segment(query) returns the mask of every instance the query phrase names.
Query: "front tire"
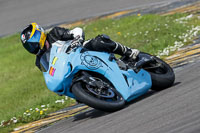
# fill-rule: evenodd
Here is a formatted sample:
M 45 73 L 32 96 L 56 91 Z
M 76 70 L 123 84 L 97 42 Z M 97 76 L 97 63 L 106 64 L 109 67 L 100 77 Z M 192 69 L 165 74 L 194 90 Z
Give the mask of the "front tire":
M 115 96 L 114 100 L 113 98 L 109 100 L 110 99 L 101 99 L 96 96 L 87 89 L 87 84 L 83 82 L 79 81 L 80 82 L 76 82 L 72 87 L 72 91 L 76 98 L 78 100 L 96 109 L 108 112 L 111 112 L 116 111 L 124 107 L 125 103 L 125 101 L 120 94 L 115 91 L 114 91 L 116 96 Z

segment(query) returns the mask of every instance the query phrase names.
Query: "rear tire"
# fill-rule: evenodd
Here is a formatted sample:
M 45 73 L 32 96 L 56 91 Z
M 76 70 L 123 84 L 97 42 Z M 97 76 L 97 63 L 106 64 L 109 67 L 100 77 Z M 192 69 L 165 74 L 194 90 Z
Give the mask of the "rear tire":
M 116 111 L 124 107 L 125 103 L 125 101 L 120 94 L 115 91 L 114 91 L 118 98 L 114 101 L 109 101 L 108 99 L 108 101 L 97 98 L 95 95 L 90 93 L 86 88 L 86 83 L 79 81 L 80 82 L 76 82 L 72 87 L 72 91 L 76 98 L 78 100 L 96 109 L 108 112 L 111 112 Z
M 156 69 L 150 70 L 146 70 L 150 73 L 152 80 L 152 88 L 150 89 L 158 91 L 172 86 L 175 80 L 175 75 L 173 69 L 165 62 L 159 58 L 154 56 L 155 62 L 161 65 L 161 66 Z M 156 65 L 151 63 L 148 65 Z

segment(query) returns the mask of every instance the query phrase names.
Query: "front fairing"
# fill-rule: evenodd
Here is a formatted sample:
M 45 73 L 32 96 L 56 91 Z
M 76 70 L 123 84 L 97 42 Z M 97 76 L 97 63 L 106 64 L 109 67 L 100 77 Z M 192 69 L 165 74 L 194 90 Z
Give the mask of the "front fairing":
M 100 70 L 97 71 L 103 75 L 104 75 L 107 70 L 107 67 L 105 63 L 96 58 L 92 58 L 94 57 L 87 54 L 86 53 L 88 52 L 79 53 L 83 49 L 80 47 L 75 49 L 68 53 L 66 53 L 66 50 L 68 46 L 67 44 L 70 44 L 70 40 L 62 45 L 57 44 L 53 44 L 50 52 L 50 56 L 48 70 L 45 72 L 43 72 L 46 84 L 49 90 L 50 90 L 61 95 L 67 95 L 71 97 L 74 97 L 70 90 L 71 85 L 72 81 L 73 78 L 76 73 L 81 70 L 94 71 L 94 72 L 98 69 Z M 109 55 L 104 53 L 104 56 L 108 57 Z M 98 68 L 100 67 L 102 68 L 100 69 Z
M 67 74 L 71 71 L 71 67 L 70 66 L 66 60 L 68 59 L 68 55 L 65 52 L 68 46 L 69 40 L 68 42 L 64 42 L 60 41 L 61 42 L 57 42 L 53 44 L 52 45 L 52 49 L 51 47 L 50 54 L 48 70 L 45 72 L 43 72 L 43 73 L 47 87 L 48 87 L 48 89 L 59 94 L 63 94 L 64 86 L 63 82 L 65 78 L 64 78 L 66 74 Z

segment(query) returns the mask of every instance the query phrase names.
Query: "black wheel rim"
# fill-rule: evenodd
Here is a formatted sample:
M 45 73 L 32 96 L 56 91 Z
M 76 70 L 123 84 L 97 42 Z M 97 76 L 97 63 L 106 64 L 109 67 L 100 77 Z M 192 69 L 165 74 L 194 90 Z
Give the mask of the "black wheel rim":
M 85 90 L 88 94 L 101 100 L 108 101 L 117 101 L 122 100 L 122 98 L 111 85 L 105 81 L 102 80 L 102 79 L 95 77 L 91 77 L 94 79 L 96 80 L 94 81 L 101 83 L 102 85 L 102 87 L 93 86 L 86 83 L 83 84 L 84 92 Z

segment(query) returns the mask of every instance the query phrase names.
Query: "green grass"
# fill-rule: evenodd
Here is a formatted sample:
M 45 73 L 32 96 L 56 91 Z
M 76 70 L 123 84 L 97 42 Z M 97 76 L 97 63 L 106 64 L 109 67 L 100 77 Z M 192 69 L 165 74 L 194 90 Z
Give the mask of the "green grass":
M 182 41 L 178 37 L 190 29 L 192 24 L 197 25 L 199 24 L 199 20 L 196 18 L 189 20 L 187 24 L 181 24 L 173 21 L 176 19 L 189 15 L 187 14 L 176 14 L 174 15 L 167 16 L 151 15 L 146 15 L 138 17 L 139 16 L 131 16 L 125 17 L 121 19 L 114 19 L 116 20 L 108 19 L 99 21 L 89 24 L 88 24 L 81 26 L 85 29 L 86 37 L 87 39 L 92 38 L 99 34 L 103 33 L 108 35 L 112 38 L 111 39 L 119 42 L 132 48 L 137 48 L 141 50 L 142 51 L 147 52 L 152 54 L 156 54 L 158 50 L 159 50 L 163 49 L 169 45 L 173 45 L 175 41 Z M 173 36 L 176 35 L 176 37 Z
M 43 76 L 39 69 L 35 67 L 35 56 L 31 55 L 24 50 L 19 39 L 20 38 L 19 33 L 15 35 L 11 36 L 0 39 L 0 47 L 1 45 L 0 53 L 1 57 L 0 64 L 0 91 L 0 122 L 3 120 L 8 120 L 13 117 L 21 117 L 26 110 L 28 109 L 37 107 L 41 105 L 46 105 L 50 103 L 51 107 L 48 111 L 54 111 L 65 107 L 69 105 L 69 103 L 63 105 L 55 106 L 55 100 L 63 98 L 48 90 L 43 79 Z M 22 120 L 26 123 L 27 121 Z
M 13 117 L 21 117 L 26 110 L 31 108 L 35 108 L 41 105 L 49 104 L 54 105 L 48 110 L 51 112 L 64 107 L 68 106 L 70 104 L 59 105 L 55 105 L 55 100 L 63 98 L 59 96 L 48 90 L 43 79 L 43 75 L 35 66 L 35 56 L 30 54 L 22 47 L 19 34 L 16 34 L 11 36 L 0 38 L 0 70 L 0 102 L 0 122 L 3 120 L 8 120 Z M 187 14 L 174 14 L 176 15 L 164 16 L 154 15 L 134 16 L 130 16 L 119 19 L 111 19 L 101 20 L 82 25 L 81 26 L 85 30 L 86 38 L 89 39 L 94 37 L 99 34 L 105 34 L 110 35 L 111 39 L 119 42 L 132 48 L 137 48 L 142 51 L 154 54 L 170 45 L 173 46 L 175 41 L 184 41 L 178 37 L 184 33 L 186 33 L 191 29 L 192 25 L 196 26 L 200 24 L 199 18 L 195 17 L 187 21 L 189 23 L 182 24 L 175 22 L 175 19 L 187 16 Z M 9 128 L 2 128 L 5 132 L 13 128 L 13 125 Z M 23 122 L 27 122 L 32 120 L 22 121 Z M 185 44 L 189 43 L 191 41 L 187 41 Z

